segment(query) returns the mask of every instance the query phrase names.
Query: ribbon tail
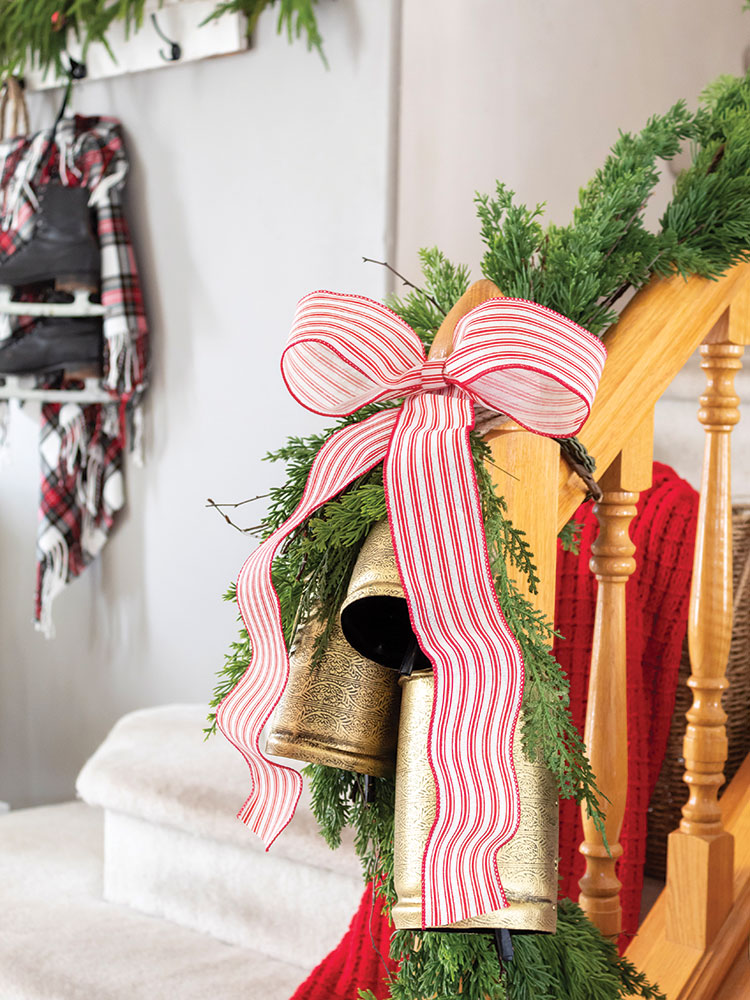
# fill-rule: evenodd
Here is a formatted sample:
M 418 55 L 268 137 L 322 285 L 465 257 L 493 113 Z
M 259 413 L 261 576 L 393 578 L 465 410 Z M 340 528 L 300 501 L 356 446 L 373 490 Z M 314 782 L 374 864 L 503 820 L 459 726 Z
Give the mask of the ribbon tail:
M 520 817 L 519 794 L 512 753 L 513 738 L 523 693 L 524 670 L 520 647 L 504 619 L 494 591 L 469 438 L 474 419 L 472 401 L 462 389 L 452 388 L 439 393 L 424 393 L 406 399 L 385 462 L 386 494 L 394 546 L 415 634 L 434 667 L 435 692 L 427 751 L 436 783 L 437 809 L 423 859 L 423 927 L 437 927 L 508 906 L 497 868 L 496 852 L 516 833 Z
M 399 413 L 395 408 L 377 413 L 366 420 L 337 431 L 320 450 L 311 468 L 301 501 L 290 518 L 250 555 L 241 569 L 237 583 L 237 602 L 250 639 L 252 658 L 245 674 L 219 705 L 216 714 L 218 729 L 243 755 L 250 769 L 251 793 L 237 816 L 261 838 L 268 849 L 292 818 L 302 789 L 302 778 L 296 770 L 276 763 L 261 753 L 259 745 L 260 733 L 286 688 L 289 670 L 288 657 L 283 635 L 278 598 L 272 585 L 271 572 L 273 560 L 282 541 L 316 510 L 383 459 Z

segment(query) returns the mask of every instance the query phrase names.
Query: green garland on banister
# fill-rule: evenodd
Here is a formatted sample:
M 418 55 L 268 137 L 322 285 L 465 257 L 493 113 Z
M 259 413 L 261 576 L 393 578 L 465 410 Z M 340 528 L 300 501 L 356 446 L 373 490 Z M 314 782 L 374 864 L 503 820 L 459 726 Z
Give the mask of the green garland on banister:
M 639 135 L 621 134 L 601 168 L 581 193 L 569 225 L 542 227 L 542 205 L 532 209 L 516 202 L 513 193 L 499 183 L 494 194 L 476 198 L 485 249 L 481 271 L 507 294 L 537 301 L 564 313 L 599 335 L 617 320 L 616 304 L 627 291 L 643 286 L 654 275 L 695 274 L 714 279 L 735 263 L 750 259 L 750 78 L 722 77 L 707 89 L 696 112 L 682 102 L 649 121 Z M 571 901 L 562 901 L 557 935 L 515 935 L 515 958 L 502 969 L 487 935 L 400 931 L 392 938 L 392 954 L 401 963 L 389 987 L 392 1000 L 609 1000 L 632 995 L 654 1000 L 662 995 L 605 941 Z M 517 589 L 507 574 L 510 565 L 522 571 L 533 593 L 537 580 L 533 558 L 523 534 L 515 529 L 489 475 L 487 447 L 473 434 L 472 446 L 496 588 L 507 619 L 522 646 L 527 672 L 522 709 L 523 735 L 529 753 L 542 758 L 554 771 L 561 794 L 584 802 L 599 819 L 595 782 L 567 709 L 567 681 L 549 652 L 554 634 L 552 626 Z M 302 618 L 315 609 L 328 624 L 338 612 L 356 555 L 372 524 L 386 516 L 381 468 L 374 469 L 307 520 L 290 538 L 272 570 L 288 644 Z M 387 913 L 394 900 L 392 872 L 394 787 L 392 780 L 378 779 L 376 801 L 367 804 L 358 793 L 359 775 L 320 766 L 308 766 L 313 806 L 322 833 L 332 848 L 338 846 L 343 828 L 351 825 L 365 878 L 376 882 Z M 469 272 L 434 249 L 422 252 L 423 286 L 389 302 L 428 346 L 445 315 L 468 286 Z M 291 513 L 300 498 L 312 461 L 327 435 L 291 439 L 270 458 L 287 462 L 287 482 L 272 491 L 268 511 L 256 533 L 264 538 Z M 685 142 L 692 144 L 692 165 L 678 177 L 671 200 L 655 230 L 646 227 L 643 214 L 659 177 L 660 161 L 671 159 Z M 251 651 L 244 629 L 224 661 L 212 704 L 214 708 L 245 672 Z M 360 420 L 379 408 L 373 405 L 342 423 Z M 563 543 L 575 544 L 574 531 L 568 527 Z
M 141 29 L 147 13 L 145 0 L 33 0 L 0 0 L 0 75 L 22 75 L 28 67 L 41 69 L 45 74 L 51 69 L 63 77 L 67 71 L 66 51 L 69 30 L 82 45 L 84 62 L 88 46 L 92 43 L 102 43 L 116 62 L 116 56 L 109 44 L 107 35 L 115 22 L 124 22 L 127 38 Z M 285 31 L 290 41 L 304 34 L 308 49 L 316 49 L 325 62 L 315 11 L 318 0 L 217 0 L 215 9 L 203 23 L 216 19 L 226 13 L 241 13 L 247 18 L 247 37 L 251 35 L 260 16 L 267 7 L 278 4 L 277 32 Z

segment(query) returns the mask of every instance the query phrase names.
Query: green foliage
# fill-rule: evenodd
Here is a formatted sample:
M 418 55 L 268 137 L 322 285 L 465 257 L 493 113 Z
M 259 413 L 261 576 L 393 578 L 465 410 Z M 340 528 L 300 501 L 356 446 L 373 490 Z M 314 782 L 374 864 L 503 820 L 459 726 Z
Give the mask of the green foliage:
M 48 71 L 50 67 L 62 75 L 67 71 L 67 63 L 63 58 L 66 51 L 68 29 L 83 45 L 83 59 L 89 45 L 94 41 L 107 45 L 106 36 L 114 21 L 124 21 L 128 35 L 142 27 L 145 11 L 145 0 L 121 0 L 117 3 L 94 0 L 37 0 L 32 5 L 26 0 L 0 0 L 0 63 L 3 76 L 10 73 L 22 74 L 28 65 Z
M 374 881 L 387 914 L 396 898 L 393 882 L 393 821 L 395 797 L 395 782 L 393 778 L 370 779 L 375 781 L 375 797 L 373 802 L 365 802 L 361 775 L 326 766 L 309 764 L 302 771 L 310 782 L 312 810 L 321 833 L 332 850 L 340 846 L 342 830 L 349 825 L 355 830 L 355 849 L 362 866 L 365 882 Z
M 580 533 L 582 525 L 574 520 L 570 520 L 563 528 L 560 532 L 558 537 L 563 551 L 572 553 L 578 555 L 580 550 Z
M 601 935 L 576 904 L 567 899 L 560 902 L 557 933 L 553 935 L 537 934 L 518 934 L 513 936 L 515 954 L 513 962 L 505 964 L 504 975 L 508 1000 L 597 1000 L 607 1000 L 635 996 L 651 1000 L 664 1000 L 664 995 L 624 957 L 619 957 L 614 943 Z
M 0 71 L 4 76 L 13 73 L 20 76 L 29 67 L 42 69 L 46 74 L 50 69 L 63 76 L 67 71 L 66 50 L 69 30 L 83 44 L 83 61 L 91 42 L 103 43 L 116 61 L 106 38 L 114 22 L 124 22 L 127 37 L 142 28 L 146 11 L 145 0 L 36 0 L 0 0 Z M 308 49 L 316 49 L 325 62 L 315 11 L 316 0 L 279 0 L 278 33 L 285 30 L 290 41 L 304 33 Z M 213 20 L 228 12 L 242 13 L 248 18 L 248 37 L 263 10 L 278 0 L 221 0 L 206 21 Z
M 724 76 L 713 82 L 702 95 L 704 114 L 700 117 L 701 135 L 691 166 L 677 178 L 673 198 L 661 220 L 663 250 L 654 267 L 655 273 L 666 274 L 677 271 L 683 275 L 696 274 L 709 278 L 717 277 L 732 264 L 750 259 L 750 77 L 736 78 Z
M 393 936 L 391 943 L 391 956 L 401 963 L 399 969 L 389 987 L 390 997 L 394 1000 L 416 1000 L 420 998 L 435 998 L 441 1000 L 463 1000 L 470 999 L 505 1000 L 507 995 L 502 981 L 500 968 L 492 936 L 484 933 L 454 933 L 397 931 Z
M 279 14 L 277 24 L 277 33 L 286 32 L 289 43 L 305 34 L 308 51 L 316 49 L 327 68 L 328 64 L 322 46 L 322 38 L 319 32 L 315 10 L 318 0 L 279 0 Z M 262 12 L 278 0 L 223 0 L 203 23 L 213 20 L 228 12 L 244 14 L 247 19 L 247 36 L 251 35 Z
M 601 168 L 581 191 L 570 225 L 542 227 L 543 205 L 532 209 L 516 203 L 514 193 L 498 181 L 495 196 L 478 195 L 476 200 L 482 238 L 487 248 L 482 264 L 483 273 L 497 284 L 505 294 L 537 301 L 562 313 L 599 335 L 618 319 L 615 304 L 627 290 L 642 287 L 654 274 L 666 276 L 675 273 L 715 278 L 739 261 L 750 259 L 750 77 L 720 77 L 702 95 L 702 106 L 693 113 L 680 101 L 665 114 L 651 118 L 640 134 L 622 133 Z M 693 147 L 692 165 L 680 174 L 657 233 L 646 229 L 643 214 L 660 176 L 659 163 L 673 158 L 687 140 Z
M 683 102 L 679 102 L 664 115 L 651 118 L 638 136 L 622 132 L 604 163 L 581 193 L 570 225 L 542 227 L 543 205 L 531 209 L 515 203 L 515 193 L 498 181 L 494 198 L 479 194 L 476 199 L 482 238 L 488 248 L 482 262 L 483 273 L 497 284 L 506 295 L 532 300 L 555 309 L 599 335 L 617 318 L 612 305 L 627 287 L 640 287 L 652 276 L 654 260 L 659 252 L 660 238 L 644 228 L 643 212 L 660 176 L 656 161 L 674 158 L 684 139 L 698 139 L 702 117 L 689 112 Z
M 422 287 L 415 287 L 403 298 L 394 295 L 388 298 L 387 305 L 404 319 L 416 332 L 428 349 L 438 328 L 448 311 L 469 286 L 469 271 L 465 265 L 454 265 L 437 247 L 420 249 L 419 253 L 424 281 Z
M 390 985 L 390 1000 L 412 1000 L 430 997 L 440 1000 L 464 1000 L 468 997 L 492 1000 L 614 1000 L 632 996 L 652 1000 L 664 1000 L 663 994 L 635 969 L 630 961 L 618 955 L 615 945 L 594 927 L 575 903 L 562 899 L 559 908 L 557 934 L 513 934 L 514 959 L 501 968 L 491 934 L 396 931 L 392 939 L 391 956 L 402 964 Z M 359 998 L 366 1000 L 373 995 L 363 991 Z

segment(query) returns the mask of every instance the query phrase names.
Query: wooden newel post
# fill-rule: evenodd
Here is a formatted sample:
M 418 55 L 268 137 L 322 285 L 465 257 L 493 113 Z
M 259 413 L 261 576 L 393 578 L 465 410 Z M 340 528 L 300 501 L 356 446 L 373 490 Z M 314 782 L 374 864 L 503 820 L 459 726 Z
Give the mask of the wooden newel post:
M 586 859 L 586 872 L 580 880 L 579 903 L 593 923 L 607 936 L 616 937 L 622 930 L 621 884 L 616 874 L 616 862 L 623 852 L 619 840 L 626 804 L 627 778 L 626 585 L 636 566 L 629 528 L 635 513 L 639 493 L 651 485 L 653 442 L 653 417 L 651 413 L 599 481 L 604 497 L 595 507 L 600 529 L 598 538 L 592 547 L 591 569 L 598 581 L 597 600 L 586 718 L 585 742 L 599 788 L 609 800 L 605 805 L 608 851 L 601 836 L 583 810 L 584 839 L 579 849 Z
M 727 311 L 700 347 L 707 382 L 698 416 L 706 434 L 691 595 L 688 634 L 692 674 L 688 682 L 693 695 L 684 742 L 685 776 L 691 794 L 683 809 L 680 827 L 669 836 L 667 875 L 667 938 L 703 950 L 715 937 L 732 906 L 734 839 L 723 828 L 718 792 L 724 781 L 723 769 L 727 754 L 726 717 L 720 702 L 728 683 L 725 674 L 732 633 L 731 433 L 739 418 L 739 400 L 734 391 L 734 378 L 741 365 L 741 357 L 743 333 Z M 739 300 L 736 311 L 744 316 L 744 300 Z

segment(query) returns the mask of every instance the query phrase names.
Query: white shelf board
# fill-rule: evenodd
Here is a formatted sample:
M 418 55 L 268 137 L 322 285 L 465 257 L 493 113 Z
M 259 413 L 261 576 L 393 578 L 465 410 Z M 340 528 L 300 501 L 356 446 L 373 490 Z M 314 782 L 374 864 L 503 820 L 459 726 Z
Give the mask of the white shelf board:
M 93 44 L 89 47 L 85 62 L 87 72 L 85 79 L 95 80 L 164 67 L 247 50 L 246 18 L 240 14 L 228 13 L 206 25 L 200 25 L 216 8 L 216 0 L 167 0 L 161 7 L 156 0 L 148 5 L 142 28 L 126 39 L 124 22 L 114 23 L 107 37 L 117 61 L 113 61 L 105 46 L 101 44 Z M 24 73 L 25 84 L 29 90 L 43 90 L 64 85 L 67 81 L 51 72 L 45 77 L 39 69 L 27 69 Z M 161 53 L 169 54 L 170 46 L 158 35 L 151 21 L 152 12 L 156 17 L 160 28 L 169 39 L 179 44 L 182 51 L 180 60 L 173 63 L 163 60 Z M 79 62 L 83 61 L 81 45 L 70 32 L 68 53 Z
M 42 403 L 66 403 L 71 402 L 83 405 L 117 403 L 117 397 L 112 395 L 101 388 L 101 380 L 94 378 L 85 379 L 85 389 L 47 389 L 35 388 L 33 384 L 33 378 L 7 375 L 0 375 L 0 400 L 38 401 Z

